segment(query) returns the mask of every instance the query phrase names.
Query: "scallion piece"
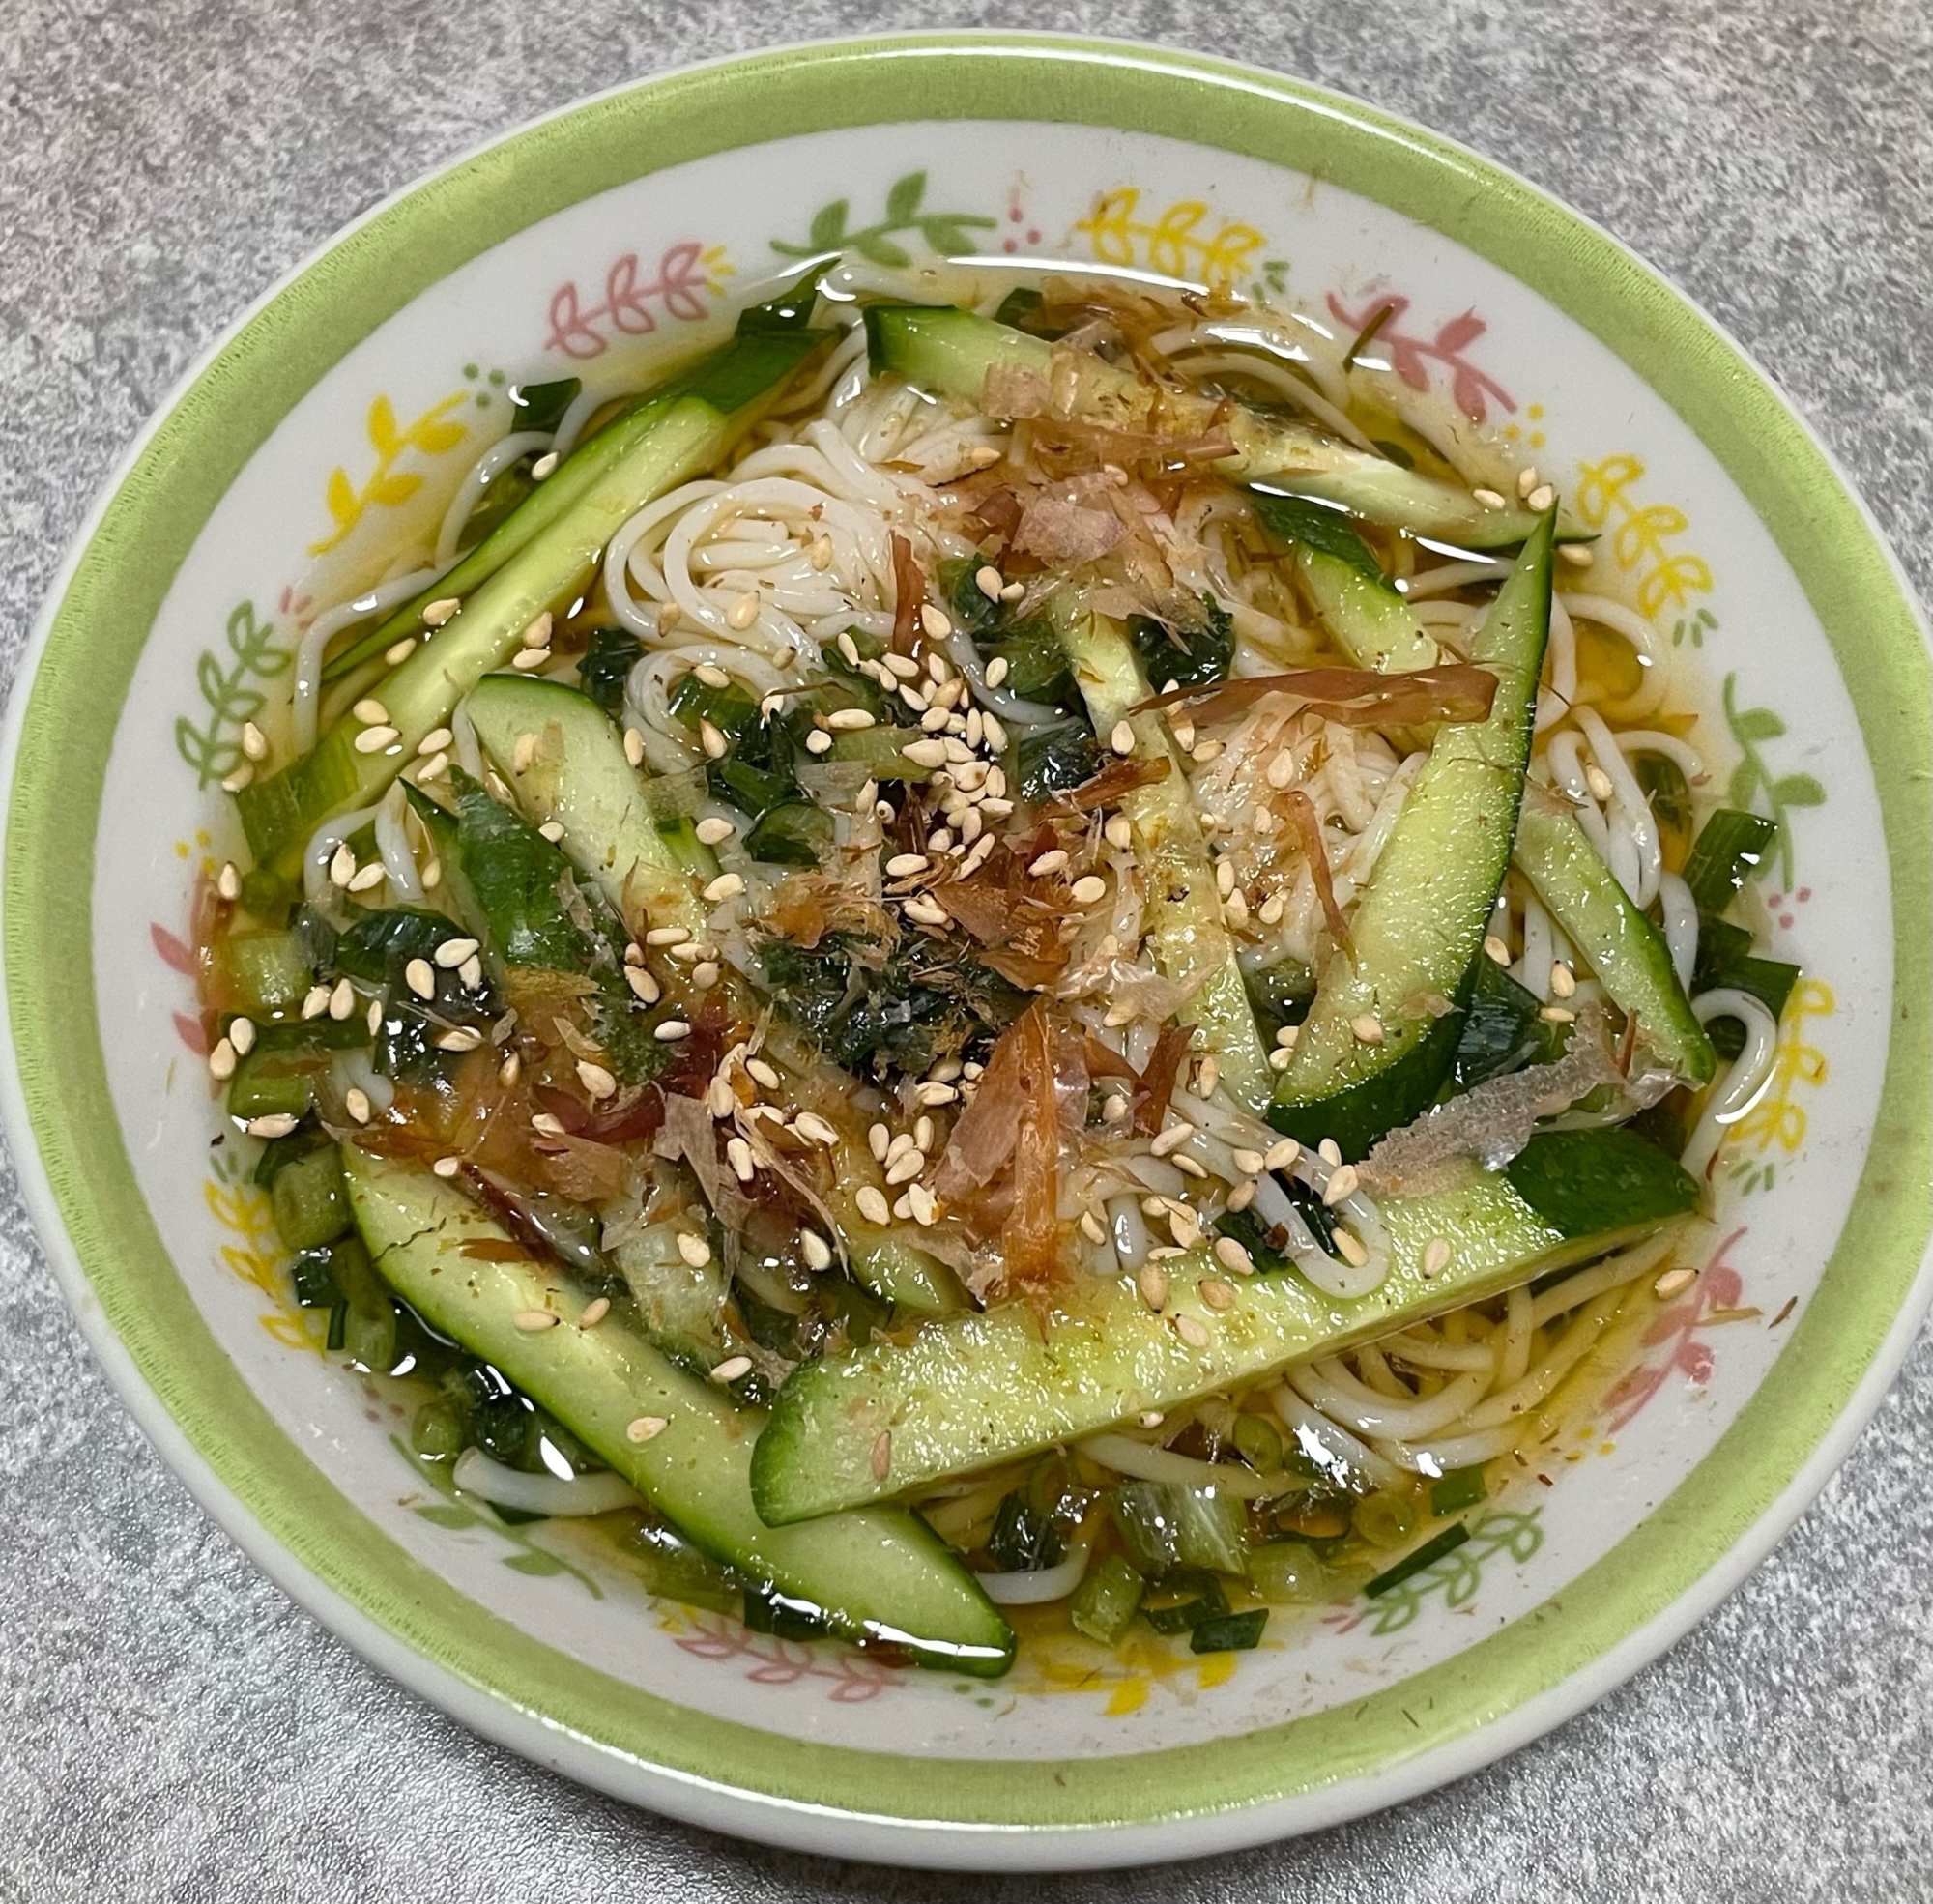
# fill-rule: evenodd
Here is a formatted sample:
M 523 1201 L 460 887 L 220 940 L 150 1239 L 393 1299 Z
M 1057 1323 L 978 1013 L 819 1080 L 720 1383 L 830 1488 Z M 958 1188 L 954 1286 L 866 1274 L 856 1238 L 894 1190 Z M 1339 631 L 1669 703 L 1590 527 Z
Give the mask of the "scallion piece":
M 1468 1526 L 1459 1521 L 1446 1528 L 1404 1558 L 1371 1579 L 1364 1589 L 1365 1597 L 1373 1599 L 1389 1592 L 1469 1540 Z
M 1719 914 L 1763 862 L 1776 836 L 1776 823 L 1764 816 L 1724 807 L 1714 813 L 1701 829 L 1682 874 L 1701 913 Z
M 1269 1608 L 1261 1607 L 1207 1621 L 1192 1630 L 1189 1648 L 1197 1655 L 1250 1650 L 1257 1645 L 1269 1617 Z

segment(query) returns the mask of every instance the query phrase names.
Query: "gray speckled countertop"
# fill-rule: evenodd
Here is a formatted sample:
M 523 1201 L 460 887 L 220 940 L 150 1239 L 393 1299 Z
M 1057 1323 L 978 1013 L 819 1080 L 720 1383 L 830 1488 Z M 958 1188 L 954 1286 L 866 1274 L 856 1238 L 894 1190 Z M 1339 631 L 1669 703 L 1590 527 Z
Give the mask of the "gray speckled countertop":
M 1695 1632 L 1594 1712 L 1458 1786 L 1322 1836 L 1209 1862 L 1055 1882 L 950 1880 L 771 1855 L 657 1821 L 505 1756 L 378 1676 L 284 1599 L 208 1523 L 131 1427 L 69 1320 L 8 1178 L 0 1209 L 0 1900 L 131 1901 L 759 1899 L 1349 1900 L 1900 1900 L 1933 1897 L 1933 1346 L 1923 1341 L 1841 1475 L 1757 1576 Z M 1258 62 L 1354 92 L 1473 144 L 1580 207 L 1684 284 L 1765 363 L 1861 484 L 1925 596 L 1933 581 L 1933 24 L 1924 0 L 1820 8 L 1806 0 L 1117 0 L 1117 5 L 806 0 L 777 11 L 740 0 L 7 0 L 0 10 L 0 368 L 10 427 L 0 439 L 0 663 L 9 677 L 41 596 L 97 485 L 188 362 L 265 285 L 373 201 L 476 142 L 585 93 L 694 57 L 864 28 L 1013 24 L 1134 35 Z

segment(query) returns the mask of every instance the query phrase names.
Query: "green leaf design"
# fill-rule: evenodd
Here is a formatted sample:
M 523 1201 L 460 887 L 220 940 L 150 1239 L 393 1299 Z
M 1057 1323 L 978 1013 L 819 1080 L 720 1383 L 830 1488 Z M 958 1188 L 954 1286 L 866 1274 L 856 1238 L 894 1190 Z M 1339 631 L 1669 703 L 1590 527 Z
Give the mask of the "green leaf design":
M 1826 801 L 1825 788 L 1814 778 L 1802 772 L 1783 776 L 1774 782 L 1771 790 L 1772 799 L 1780 806 L 1819 806 Z
M 414 1511 L 418 1516 L 438 1526 L 453 1530 L 466 1528 L 479 1524 L 480 1516 L 466 1507 L 451 1502 L 417 1506 Z
M 909 224 L 916 218 L 927 182 L 925 170 L 902 176 L 888 190 L 885 207 L 886 220 L 894 226 Z
M 902 247 L 875 232 L 862 232 L 853 236 L 852 246 L 869 261 L 886 268 L 902 268 L 910 263 L 910 255 Z
M 267 698 L 250 680 L 275 678 L 293 664 L 293 650 L 274 647 L 275 625 L 258 620 L 252 601 L 243 601 L 230 615 L 225 627 L 226 644 L 234 659 L 231 667 L 215 651 L 205 649 L 196 661 L 195 683 L 209 716 L 204 727 L 186 715 L 176 721 L 175 737 L 177 750 L 203 789 L 232 773 L 243 762 L 239 729 L 262 710 Z
M 811 249 L 818 250 L 837 248 L 845 237 L 849 201 L 842 198 L 827 204 L 813 218 L 808 234 Z
M 532 1577 L 546 1577 L 569 1571 L 565 1563 L 544 1549 L 533 1546 L 521 1552 L 504 1557 L 503 1564 L 513 1571 Z
M 1748 708 L 1737 712 L 1732 723 L 1735 734 L 1742 743 L 1750 743 L 1782 737 L 1787 732 L 1785 724 L 1777 714 L 1767 708 Z
M 1755 759 L 1749 756 L 1735 768 L 1731 778 L 1728 796 L 1729 804 L 1742 810 L 1749 810 L 1762 780 L 1762 772 Z
M 965 222 L 948 218 L 933 217 L 920 221 L 919 228 L 923 240 L 929 248 L 938 254 L 951 255 L 968 252 L 972 247 Z

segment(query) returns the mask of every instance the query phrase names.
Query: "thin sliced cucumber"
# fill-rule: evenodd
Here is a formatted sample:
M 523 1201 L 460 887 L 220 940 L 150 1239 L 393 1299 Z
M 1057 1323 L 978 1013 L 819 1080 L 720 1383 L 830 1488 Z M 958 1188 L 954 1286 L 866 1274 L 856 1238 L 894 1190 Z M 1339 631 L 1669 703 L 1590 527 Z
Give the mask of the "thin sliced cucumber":
M 964 1568 L 917 1517 L 887 1510 L 840 1516 L 794 1530 L 771 1530 L 753 1509 L 747 1476 L 760 1416 L 681 1370 L 614 1316 L 590 1329 L 578 1326 L 587 1301 L 560 1271 L 528 1258 L 501 1259 L 510 1238 L 455 1189 L 423 1172 L 344 1146 L 344 1169 L 359 1226 L 385 1280 L 428 1322 L 496 1367 L 658 1508 L 694 1545 L 750 1577 L 823 1612 L 834 1630 L 903 1646 L 924 1664 L 989 1677 L 1002 1673 L 1013 1659 L 1014 1634 Z M 555 1315 L 556 1325 L 533 1329 L 529 1318 Z
M 1411 1120 L 1433 1100 L 1455 1056 L 1469 976 L 1509 861 L 1529 754 L 1539 676 L 1548 628 L 1553 518 L 1546 516 L 1523 550 L 1473 643 L 1472 659 L 1498 674 L 1498 690 L 1487 720 L 1440 728 L 1350 923 L 1351 944 L 1331 951 L 1289 1065 L 1282 1073 L 1269 1117 L 1277 1127 L 1310 1143 L 1332 1137 L 1347 1157 L 1360 1157 L 1389 1130 Z
M 1698 1087 L 1710 1082 L 1716 1068 L 1716 1052 L 1677 980 L 1664 936 L 1633 905 L 1572 814 L 1533 789 L 1525 795 L 1513 851 L 1515 862 L 1574 944 L 1614 1003 L 1635 1021 L 1640 1047 L 1651 1062 L 1669 1070 L 1681 1082 Z
M 1231 418 L 1223 415 L 1237 449 L 1215 466 L 1225 476 L 1284 495 L 1315 498 L 1371 520 L 1473 549 L 1509 546 L 1527 539 L 1538 519 L 1519 507 L 1485 508 L 1470 493 L 1304 426 L 1237 407 Z M 1060 352 L 1044 339 L 953 307 L 874 304 L 866 312 L 872 364 L 876 372 L 890 370 L 924 388 L 977 403 L 983 395 L 988 371 L 995 366 L 1032 369 L 1046 381 L 1052 368 L 1056 409 L 1083 419 L 1135 424 L 1145 419 L 1151 393 L 1135 376 L 1087 354 Z M 1218 420 L 1218 400 L 1161 393 L 1166 427 L 1185 433 Z M 1590 532 L 1567 523 L 1565 537 L 1588 536 Z
M 631 928 L 680 926 L 698 935 L 708 910 L 700 889 L 718 873 L 713 853 L 697 840 L 691 819 L 678 814 L 661 821 L 649 796 L 647 780 L 626 759 L 619 730 L 588 696 L 561 683 L 492 674 L 478 682 L 465 704 L 479 742 L 532 824 L 559 824 L 563 830 L 558 844 L 577 866 L 595 880 L 614 909 Z M 521 744 L 531 742 L 520 766 Z
M 649 781 L 628 763 L 616 727 L 586 695 L 559 683 L 497 675 L 480 681 L 465 704 L 479 739 L 531 823 L 563 825 L 560 848 L 601 890 L 634 932 L 646 921 L 703 934 L 709 909 L 701 889 L 716 873 L 716 863 L 684 816 L 659 817 L 649 797 Z M 950 1269 L 864 1221 L 853 1200 L 860 1184 L 874 1180 L 856 1146 L 829 1202 L 854 1274 L 873 1292 L 919 1313 L 950 1313 L 966 1300 Z M 821 1108 L 811 1080 L 795 1082 L 800 1109 Z M 835 1100 L 821 1111 L 842 1130 L 844 1106 Z M 725 990 L 730 997 L 737 981 L 728 976 Z
M 778 1395 L 751 1464 L 753 1498 L 765 1520 L 786 1523 L 891 1496 L 1092 1433 L 1146 1410 L 1164 1410 L 1386 1333 L 1643 1238 L 1695 1203 L 1699 1189 L 1669 1158 L 1633 1139 L 1601 1168 L 1600 1132 L 1564 1134 L 1586 1141 L 1559 1154 L 1532 1148 L 1534 1206 L 1508 1178 L 1469 1167 L 1457 1186 L 1426 1197 L 1382 1198 L 1378 1206 L 1393 1251 L 1389 1278 L 1372 1295 L 1346 1301 L 1321 1294 L 1292 1270 L 1239 1279 L 1232 1307 L 1218 1311 L 1201 1298 L 1200 1282 L 1221 1273 L 1204 1252 L 1169 1262 L 1169 1296 L 1162 1313 L 1151 1313 L 1132 1280 L 1082 1279 L 1063 1289 L 1046 1315 L 1024 1302 L 924 1326 L 905 1344 L 880 1341 L 796 1370 Z M 1621 1213 L 1608 1227 L 1573 1231 L 1563 1219 L 1581 1210 L 1596 1215 L 1615 1180 Z M 1425 1247 L 1438 1237 L 1451 1246 L 1450 1263 L 1432 1279 L 1422 1272 Z M 1203 1343 L 1194 1347 L 1175 1326 L 1185 1315 Z
M 1300 575 L 1323 621 L 1343 650 L 1360 666 L 1378 671 L 1406 671 L 1433 666 L 1440 658 L 1439 650 L 1354 529 L 1335 509 L 1296 498 L 1256 495 L 1255 510 L 1271 538 L 1292 549 Z
M 1096 733 L 1107 736 L 1125 718 L 1135 734 L 1137 756 L 1171 764 L 1167 779 L 1130 791 L 1120 805 L 1133 826 L 1147 901 L 1147 937 L 1159 967 L 1169 978 L 1198 987 L 1180 1010 L 1184 1021 L 1197 1025 L 1219 1064 L 1222 1081 L 1245 1108 L 1257 1114 L 1268 1102 L 1271 1077 L 1232 941 L 1225 926 L 1212 863 L 1180 761 L 1173 756 L 1158 714 L 1127 714 L 1150 691 L 1132 645 L 1119 623 L 1058 599 L 1053 612 Z
M 756 333 L 736 339 L 684 388 L 655 398 L 636 414 L 649 423 L 563 509 L 477 587 L 453 615 L 381 684 L 380 699 L 395 737 L 367 753 L 357 744 L 372 730 L 353 718 L 339 721 L 305 756 L 236 795 L 256 864 L 292 874 L 305 839 L 332 814 L 374 798 L 415 755 L 418 741 L 447 721 L 457 703 L 484 675 L 506 663 L 538 615 L 564 608 L 589 581 L 612 534 L 642 505 L 714 464 L 750 425 L 817 341 L 809 334 Z

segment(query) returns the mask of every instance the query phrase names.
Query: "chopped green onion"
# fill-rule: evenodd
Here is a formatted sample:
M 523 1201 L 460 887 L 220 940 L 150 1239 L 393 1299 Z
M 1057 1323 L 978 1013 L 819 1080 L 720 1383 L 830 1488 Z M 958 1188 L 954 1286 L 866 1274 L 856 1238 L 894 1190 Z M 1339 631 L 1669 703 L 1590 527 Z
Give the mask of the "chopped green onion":
M 1444 1529 L 1407 1556 L 1372 1578 L 1364 1588 L 1365 1597 L 1373 1599 L 1389 1592 L 1469 1540 L 1467 1525 L 1458 1521 Z
M 1204 1622 L 1193 1630 L 1190 1640 L 1191 1651 L 1197 1655 L 1220 1652 L 1250 1650 L 1257 1646 L 1269 1617 L 1269 1608 L 1262 1607 Z
M 1487 1493 L 1485 1466 L 1481 1463 L 1474 1466 L 1449 1471 L 1433 1484 L 1430 1492 L 1431 1513 L 1438 1516 L 1451 1515 L 1486 1500 Z
M 1140 1573 L 1123 1557 L 1114 1554 L 1089 1569 L 1069 1609 L 1069 1617 L 1076 1630 L 1104 1644 L 1112 1645 L 1126 1632 L 1142 1601 L 1145 1583 Z
M 1719 914 L 1764 862 L 1777 834 L 1776 822 L 1763 816 L 1723 807 L 1713 814 L 1701 830 L 1682 873 L 1700 913 Z

